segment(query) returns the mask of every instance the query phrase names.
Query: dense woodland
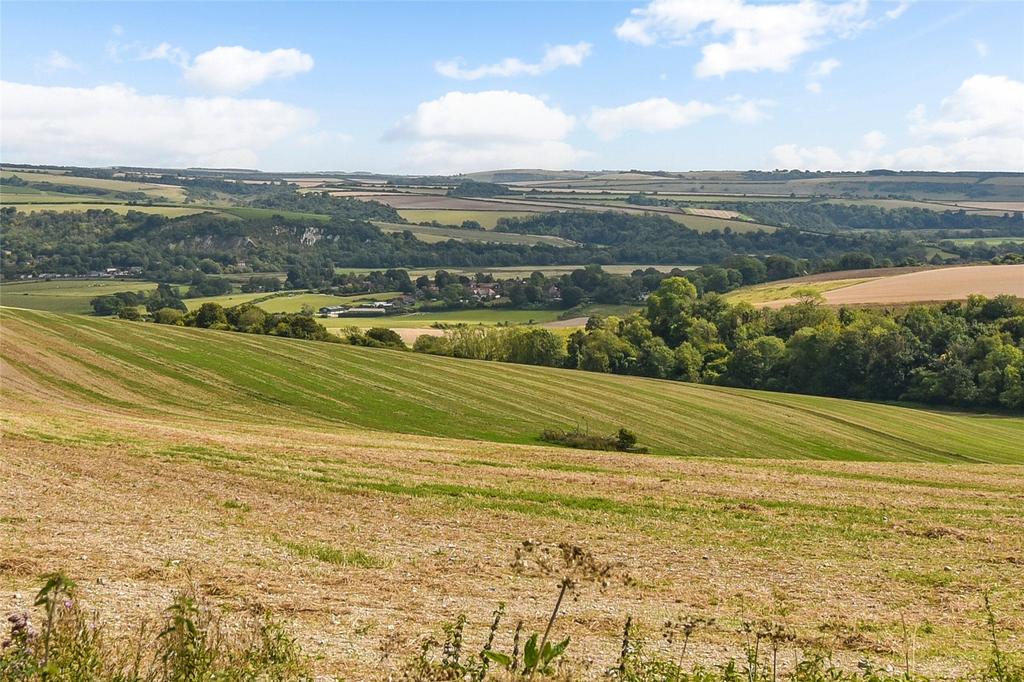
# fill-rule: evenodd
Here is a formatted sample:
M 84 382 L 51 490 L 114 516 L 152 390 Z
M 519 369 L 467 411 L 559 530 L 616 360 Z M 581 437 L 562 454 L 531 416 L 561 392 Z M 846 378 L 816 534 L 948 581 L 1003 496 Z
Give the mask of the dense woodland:
M 769 390 L 882 401 L 903 400 L 948 405 L 1024 410 L 1024 302 L 1010 295 L 989 299 L 973 295 L 967 302 L 882 310 L 833 309 L 820 305 L 812 296 L 779 310 L 757 309 L 745 303 L 730 305 L 717 295 L 700 296 L 689 280 L 671 276 L 648 298 L 645 311 L 625 318 L 592 318 L 584 330 L 573 332 L 566 341 L 548 329 L 529 327 L 498 328 L 468 327 L 449 330 L 444 337 L 420 336 L 414 350 L 441 355 L 553 366 Z

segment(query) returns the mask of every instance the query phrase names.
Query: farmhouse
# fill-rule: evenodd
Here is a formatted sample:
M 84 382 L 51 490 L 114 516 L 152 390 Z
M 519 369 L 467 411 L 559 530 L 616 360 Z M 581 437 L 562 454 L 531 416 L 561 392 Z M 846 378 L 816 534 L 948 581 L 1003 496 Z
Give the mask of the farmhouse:
M 500 298 L 500 294 L 498 292 L 498 285 L 495 283 L 475 283 L 470 286 L 470 291 L 474 297 L 480 300 L 486 300 Z

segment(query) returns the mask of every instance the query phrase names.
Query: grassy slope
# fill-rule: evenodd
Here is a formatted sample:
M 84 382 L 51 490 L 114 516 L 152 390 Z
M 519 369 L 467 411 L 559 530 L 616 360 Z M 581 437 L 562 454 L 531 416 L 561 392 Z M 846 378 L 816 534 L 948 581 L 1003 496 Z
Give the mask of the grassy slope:
M 1024 420 L 1007 417 L 956 414 L 813 397 L 738 390 L 544 368 L 437 358 L 422 355 L 45 313 L 5 310 L 3 358 L 18 370 L 51 387 L 113 407 L 154 416 L 191 415 L 198 409 L 208 418 L 323 427 L 348 426 L 418 434 L 525 443 L 534 442 L 542 428 L 582 424 L 599 433 L 623 426 L 633 429 L 655 452 L 698 455 L 843 459 L 1022 462 L 1018 446 L 1024 437 Z

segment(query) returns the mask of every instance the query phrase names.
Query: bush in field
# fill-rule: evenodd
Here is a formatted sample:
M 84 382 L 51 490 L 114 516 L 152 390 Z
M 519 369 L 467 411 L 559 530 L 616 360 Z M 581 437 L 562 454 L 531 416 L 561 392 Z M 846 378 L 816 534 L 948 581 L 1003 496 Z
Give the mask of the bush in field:
M 181 311 L 174 308 L 165 307 L 158 310 L 153 314 L 153 321 L 159 324 L 163 324 L 181 326 L 183 322 L 184 315 Z
M 388 348 L 404 350 L 408 349 L 404 341 L 398 333 L 391 329 L 376 327 L 368 329 L 364 331 L 358 328 L 353 327 L 346 330 L 345 337 L 350 345 L 381 348 Z
M 547 442 L 582 449 L 643 453 L 647 453 L 647 448 L 637 447 L 636 444 L 638 439 L 635 433 L 625 428 L 620 428 L 615 434 L 607 436 L 591 434 L 577 426 L 574 430 L 546 429 L 541 433 L 540 440 Z

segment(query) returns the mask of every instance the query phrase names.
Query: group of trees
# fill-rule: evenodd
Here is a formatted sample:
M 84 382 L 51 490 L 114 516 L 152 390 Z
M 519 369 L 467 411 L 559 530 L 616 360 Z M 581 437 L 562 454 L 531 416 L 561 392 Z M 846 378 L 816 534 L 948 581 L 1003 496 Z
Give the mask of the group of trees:
M 457 328 L 440 337 L 419 337 L 413 350 L 434 354 L 563 367 L 743 387 L 872 400 L 906 400 L 951 405 L 1024 410 L 1024 302 L 1012 296 L 972 297 L 965 303 L 914 306 L 899 310 L 835 310 L 821 305 L 812 296 L 779 310 L 757 309 L 747 304 L 730 305 L 717 295 L 699 296 L 696 287 L 684 277 L 669 277 L 648 298 L 645 311 L 625 318 L 592 318 L 585 329 L 575 332 L 566 340 L 544 328 Z
M 494 183 L 474 181 L 466 178 L 447 191 L 448 196 L 462 197 L 483 198 L 512 195 L 513 193 L 509 188 L 504 185 Z
M 207 302 L 192 311 L 184 312 L 175 308 L 161 308 L 152 313 L 152 321 L 161 324 L 270 335 L 300 339 L 333 342 L 341 342 L 337 336 L 329 332 L 308 313 L 268 313 L 254 304 L 243 304 L 227 308 L 212 302 Z
M 851 229 L 904 230 L 981 229 L 1007 234 L 1024 234 L 1024 222 L 1020 213 L 1007 213 L 1001 216 L 971 214 L 964 210 L 937 211 L 918 207 L 884 208 L 871 205 L 824 201 L 749 201 L 745 202 L 721 203 L 718 207 L 742 212 L 758 222 L 774 226 L 799 228 L 804 230 L 827 231 Z
M 126 319 L 141 319 L 142 315 L 138 308 L 143 307 L 151 314 L 162 309 L 166 309 L 184 312 L 188 310 L 181 298 L 179 289 L 163 283 L 157 285 L 156 289 L 148 292 L 144 291 L 133 292 L 129 291 L 100 296 L 91 299 L 90 303 L 95 315 L 107 316 L 116 315 Z

